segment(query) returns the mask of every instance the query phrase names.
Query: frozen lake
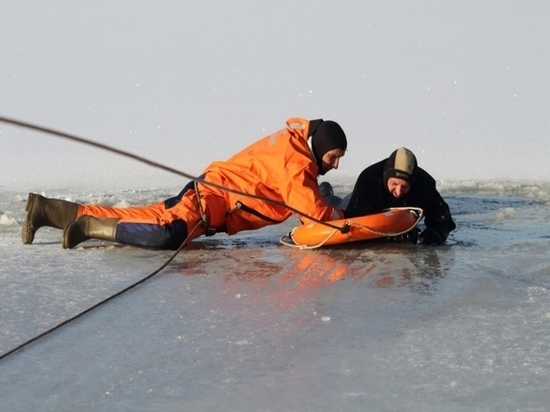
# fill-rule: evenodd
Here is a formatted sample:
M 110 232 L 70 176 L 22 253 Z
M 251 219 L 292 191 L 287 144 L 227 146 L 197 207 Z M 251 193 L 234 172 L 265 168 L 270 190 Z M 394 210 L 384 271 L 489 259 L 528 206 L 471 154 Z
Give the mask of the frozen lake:
M 550 326 L 549 185 L 520 185 L 509 183 L 485 185 L 452 184 L 442 192 L 450 205 L 458 227 L 444 247 L 374 244 L 301 251 L 278 244 L 278 238 L 292 228 L 295 222 L 233 237 L 219 236 L 195 241 L 190 250 L 182 251 L 164 271 L 136 288 L 4 359 L 0 364 L 0 398 L 6 410 L 267 410 L 434 410 L 544 410 L 550 399 L 546 385 L 550 377 Z M 74 250 L 62 250 L 58 230 L 42 229 L 32 246 L 20 245 L 19 231 L 23 216 L 25 193 L 9 192 L 0 197 L 1 222 L 0 329 L 0 349 L 3 353 L 141 279 L 161 265 L 171 254 L 91 241 Z M 167 195 L 170 189 L 136 192 L 82 193 L 63 191 L 66 197 L 82 200 L 109 199 L 114 204 L 137 204 Z

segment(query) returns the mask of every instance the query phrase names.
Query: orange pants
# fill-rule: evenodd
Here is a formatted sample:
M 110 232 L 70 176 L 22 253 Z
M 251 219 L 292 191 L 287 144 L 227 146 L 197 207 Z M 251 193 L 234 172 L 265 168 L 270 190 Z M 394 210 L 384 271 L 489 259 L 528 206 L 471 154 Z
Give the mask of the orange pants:
M 146 206 L 122 208 L 90 204 L 78 205 L 77 217 L 86 216 L 92 216 L 96 218 L 115 218 L 119 219 L 116 232 L 116 242 L 152 249 L 178 249 L 189 234 L 191 234 L 189 241 L 205 233 L 205 226 L 198 224 L 202 220 L 195 191 L 187 186 L 178 196 Z M 225 200 L 211 193 L 201 193 L 201 203 L 208 222 L 208 227 L 222 227 L 225 219 Z

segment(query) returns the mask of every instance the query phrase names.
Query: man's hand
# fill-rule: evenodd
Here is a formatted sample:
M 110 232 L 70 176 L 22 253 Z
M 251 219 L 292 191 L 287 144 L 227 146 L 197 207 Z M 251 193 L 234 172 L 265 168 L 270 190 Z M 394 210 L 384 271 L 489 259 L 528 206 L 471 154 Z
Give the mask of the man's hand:
M 441 245 L 443 242 L 442 236 L 435 229 L 431 228 L 427 228 L 419 235 L 419 239 L 421 244 L 430 246 L 435 245 Z

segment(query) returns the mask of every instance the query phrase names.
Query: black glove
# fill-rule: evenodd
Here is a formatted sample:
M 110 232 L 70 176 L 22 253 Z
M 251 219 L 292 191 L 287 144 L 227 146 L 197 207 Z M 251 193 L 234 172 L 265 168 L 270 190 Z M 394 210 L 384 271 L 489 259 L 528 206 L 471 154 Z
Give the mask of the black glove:
M 427 228 L 419 235 L 419 239 L 421 244 L 424 245 L 440 245 L 443 243 L 443 239 L 440 233 L 434 229 L 432 228 Z

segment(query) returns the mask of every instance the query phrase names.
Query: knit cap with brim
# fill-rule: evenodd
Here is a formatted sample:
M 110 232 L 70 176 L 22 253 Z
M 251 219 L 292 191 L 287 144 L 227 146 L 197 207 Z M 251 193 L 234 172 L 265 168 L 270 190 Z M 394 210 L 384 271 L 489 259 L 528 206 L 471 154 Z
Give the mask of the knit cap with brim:
M 409 150 L 403 147 L 401 147 L 394 151 L 387 160 L 384 167 L 384 173 L 383 178 L 386 183 L 391 177 L 402 179 L 411 184 L 413 183 L 416 176 L 417 162 L 415 155 Z

